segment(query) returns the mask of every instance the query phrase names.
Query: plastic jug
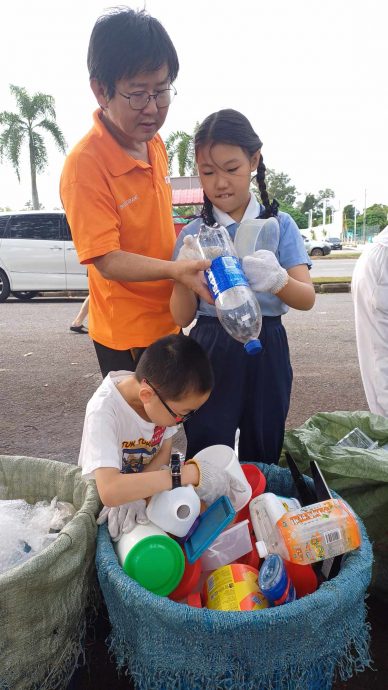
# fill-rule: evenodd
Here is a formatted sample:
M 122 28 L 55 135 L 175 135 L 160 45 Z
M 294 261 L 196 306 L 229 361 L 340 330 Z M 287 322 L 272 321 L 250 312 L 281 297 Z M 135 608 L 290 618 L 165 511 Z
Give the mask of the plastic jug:
M 256 545 L 260 557 L 264 558 L 270 553 L 277 553 L 285 559 L 302 565 L 312 563 L 340 555 L 359 547 L 361 542 L 361 536 L 356 516 L 345 502 L 340 499 L 331 499 L 285 513 L 273 524 L 266 526 L 266 540 L 259 540 Z
M 213 228 L 201 223 L 198 240 L 203 257 L 212 261 L 210 268 L 205 271 L 206 280 L 211 294 L 215 300 L 216 312 L 221 324 L 229 335 L 238 341 L 243 343 L 247 354 L 257 354 L 262 348 L 259 338 L 262 324 L 262 319 L 260 307 L 254 293 L 250 287 L 241 266 L 240 261 L 228 232 L 224 227 L 217 224 Z
M 167 532 L 178 537 L 184 537 L 190 530 L 200 513 L 200 500 L 193 487 L 189 486 L 179 487 L 168 491 L 164 491 L 154 495 L 149 502 L 146 511 L 147 516 L 149 520 Z
M 280 497 L 270 492 L 266 492 L 252 499 L 249 505 L 251 520 L 257 541 L 266 541 L 270 538 L 273 528 L 279 519 L 288 511 L 297 509 L 301 507 L 300 503 L 297 499 L 293 498 Z
M 161 596 L 169 595 L 177 586 L 183 577 L 185 560 L 182 550 L 178 543 L 170 537 L 156 525 L 150 523 L 146 525 L 137 524 L 131 532 L 122 534 L 121 538 L 114 545 L 119 562 L 125 573 L 135 580 L 146 589 Z

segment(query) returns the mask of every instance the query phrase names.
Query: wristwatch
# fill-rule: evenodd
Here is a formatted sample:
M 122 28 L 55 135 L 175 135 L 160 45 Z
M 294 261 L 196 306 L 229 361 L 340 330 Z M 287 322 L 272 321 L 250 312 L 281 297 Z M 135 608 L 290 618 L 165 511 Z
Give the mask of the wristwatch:
M 173 453 L 171 456 L 170 466 L 171 470 L 172 484 L 172 489 L 176 488 L 181 487 L 181 455 L 178 453 Z

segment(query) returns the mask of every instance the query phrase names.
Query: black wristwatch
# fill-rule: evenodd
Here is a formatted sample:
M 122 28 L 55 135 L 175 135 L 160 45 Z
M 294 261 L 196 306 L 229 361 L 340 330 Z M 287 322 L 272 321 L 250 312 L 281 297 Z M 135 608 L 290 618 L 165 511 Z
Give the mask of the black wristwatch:
M 170 466 L 171 470 L 172 484 L 172 489 L 176 488 L 181 487 L 181 457 L 179 453 L 173 453 L 171 456 Z

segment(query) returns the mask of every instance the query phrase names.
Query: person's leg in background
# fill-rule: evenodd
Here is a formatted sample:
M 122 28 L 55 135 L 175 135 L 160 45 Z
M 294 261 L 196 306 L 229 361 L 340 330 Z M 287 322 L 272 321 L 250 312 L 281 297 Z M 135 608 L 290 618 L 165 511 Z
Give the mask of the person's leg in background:
M 234 448 L 236 430 L 241 413 L 244 390 L 244 358 L 247 356 L 241 343 L 234 340 L 224 331 L 217 318 L 209 317 L 200 317 L 196 325 L 191 331 L 189 337 L 193 337 L 205 350 L 209 357 L 213 368 L 215 380 L 215 386 L 207 402 L 184 424 L 187 440 L 186 458 L 188 459 L 204 448 L 218 444 L 223 444 Z
M 134 371 L 138 361 L 145 348 L 136 348 L 125 350 L 116 350 L 112 349 L 93 341 L 103 379 L 111 371 Z
M 70 326 L 70 330 L 77 333 L 88 333 L 87 329 L 84 327 L 83 323 L 86 318 L 88 314 L 89 304 L 89 294 L 82 304 L 80 309 L 77 315 Z
M 292 369 L 290 361 L 289 350 L 286 332 L 279 317 L 264 317 L 262 330 L 260 334 L 263 350 L 256 355 L 249 356 L 247 382 L 244 399 L 245 403 L 240 421 L 239 456 L 240 462 L 255 462 L 278 463 L 283 444 L 285 424 L 289 408 L 292 384 Z

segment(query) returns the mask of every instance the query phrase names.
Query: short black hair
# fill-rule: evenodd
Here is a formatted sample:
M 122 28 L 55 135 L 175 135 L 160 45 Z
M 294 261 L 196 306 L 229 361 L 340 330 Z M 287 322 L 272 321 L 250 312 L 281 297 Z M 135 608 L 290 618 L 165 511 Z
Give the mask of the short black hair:
M 212 390 L 214 385 L 214 377 L 212 367 L 208 356 L 201 346 L 192 337 L 181 334 L 167 336 L 156 341 L 145 349 L 136 367 L 135 374 L 138 383 L 147 378 L 163 397 L 169 400 L 178 401 L 190 393 L 204 394 Z
M 141 72 L 154 72 L 166 64 L 168 68 L 170 83 L 176 79 L 179 69 L 179 62 L 175 48 L 168 34 L 160 22 L 155 18 L 149 15 L 144 10 L 135 11 L 127 6 L 112 8 L 97 19 L 91 34 L 88 51 L 87 62 L 90 79 L 95 78 L 106 87 L 108 99 L 114 97 L 116 82 L 123 78 L 130 78 Z

